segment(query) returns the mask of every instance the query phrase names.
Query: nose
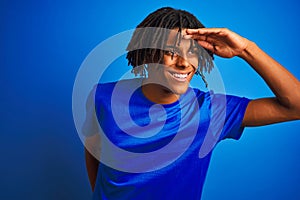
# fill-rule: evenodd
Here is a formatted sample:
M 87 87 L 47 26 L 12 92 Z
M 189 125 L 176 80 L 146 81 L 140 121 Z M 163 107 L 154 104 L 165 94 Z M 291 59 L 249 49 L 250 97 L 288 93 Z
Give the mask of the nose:
M 176 64 L 176 67 L 183 69 L 187 68 L 191 65 L 186 58 L 182 56 L 178 56 Z

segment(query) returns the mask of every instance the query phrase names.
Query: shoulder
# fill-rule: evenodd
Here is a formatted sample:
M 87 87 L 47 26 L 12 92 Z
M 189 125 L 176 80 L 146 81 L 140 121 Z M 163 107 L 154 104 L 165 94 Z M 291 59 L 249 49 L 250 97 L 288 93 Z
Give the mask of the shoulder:
M 195 95 L 199 102 L 203 103 L 207 103 L 210 105 L 215 104 L 213 105 L 224 106 L 233 106 L 239 104 L 246 104 L 251 100 L 245 97 L 230 94 L 222 93 L 216 93 L 212 90 L 206 91 L 202 91 L 196 88 L 192 88 L 186 93 L 191 93 L 187 95 L 191 95 L 192 92 L 194 96 Z
M 133 79 L 125 79 L 117 81 L 102 83 L 97 84 L 94 88 L 95 91 L 97 95 L 106 94 L 113 92 L 113 90 L 117 88 L 117 89 L 121 91 L 125 91 L 130 88 L 137 87 L 142 83 L 141 79 L 137 78 Z

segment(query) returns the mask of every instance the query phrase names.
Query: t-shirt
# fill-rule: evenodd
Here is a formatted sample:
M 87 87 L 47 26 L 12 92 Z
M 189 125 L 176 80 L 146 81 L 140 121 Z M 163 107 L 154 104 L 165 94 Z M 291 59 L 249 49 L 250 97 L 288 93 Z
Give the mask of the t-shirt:
M 142 79 L 130 79 L 110 83 L 98 84 L 94 92 L 95 102 L 95 107 L 88 111 L 85 129 L 85 133 L 100 132 L 101 142 L 101 157 L 93 198 L 95 200 L 161 200 L 183 200 L 197 200 L 201 199 L 202 190 L 211 157 L 212 151 L 217 143 L 226 138 L 239 139 L 243 131 L 241 125 L 247 105 L 250 100 L 246 98 L 214 93 L 211 91 L 205 92 L 189 87 L 186 93 L 180 96 L 179 100 L 173 103 L 160 105 L 153 103 L 143 95 L 141 88 Z M 92 121 L 99 121 L 98 130 L 91 130 L 96 128 Z M 90 118 L 95 110 L 97 120 Z

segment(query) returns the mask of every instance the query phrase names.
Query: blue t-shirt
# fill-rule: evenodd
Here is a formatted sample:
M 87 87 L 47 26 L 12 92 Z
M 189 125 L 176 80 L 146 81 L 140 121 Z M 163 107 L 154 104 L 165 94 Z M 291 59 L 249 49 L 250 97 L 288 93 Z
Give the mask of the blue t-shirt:
M 180 99 L 172 104 L 158 105 L 148 100 L 143 94 L 141 88 L 142 79 L 130 79 L 111 83 L 99 84 L 93 93 L 95 98 L 95 108 L 90 110 L 87 114 L 87 119 L 92 119 L 90 112 L 95 112 L 100 126 L 95 130 L 95 119 L 86 121 L 86 133 L 100 132 L 101 142 L 101 152 L 99 168 L 93 198 L 95 200 L 142 200 L 178 199 L 197 200 L 201 199 L 201 195 L 211 156 L 212 150 L 218 142 L 226 138 L 240 139 L 243 129 L 241 125 L 249 99 L 210 92 L 203 92 L 197 89 L 189 88 L 185 94 L 181 95 Z

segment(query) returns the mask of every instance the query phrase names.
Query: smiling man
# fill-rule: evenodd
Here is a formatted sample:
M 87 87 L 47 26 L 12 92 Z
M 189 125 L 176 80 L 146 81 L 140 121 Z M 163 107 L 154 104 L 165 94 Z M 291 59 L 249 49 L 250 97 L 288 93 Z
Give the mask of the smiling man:
M 197 71 L 199 59 L 199 52 L 201 51 L 201 47 L 198 46 L 194 40 L 188 39 L 184 39 L 182 34 L 177 30 L 169 30 L 165 32 L 167 32 L 169 36 L 167 39 L 166 44 L 161 51 L 163 54 L 161 64 L 153 63 L 149 64 L 147 69 L 148 73 L 148 77 L 144 81 L 142 89 L 145 96 L 150 100 L 156 103 L 165 104 L 172 103 L 179 99 L 179 96 L 185 93 L 189 86 L 189 84 L 192 78 Z M 158 31 L 162 31 L 159 28 Z
M 87 168 L 94 193 L 93 198 L 97 200 L 102 199 L 126 199 L 130 200 L 147 199 L 180 199 L 197 200 L 201 199 L 202 190 L 213 149 L 217 143 L 226 138 L 239 139 L 245 126 L 256 126 L 300 119 L 300 82 L 282 66 L 264 52 L 253 42 L 227 29 L 221 28 L 205 28 L 193 15 L 188 12 L 167 7 L 159 9 L 148 16 L 138 25 L 129 44 L 127 57 L 129 64 L 133 66 L 133 73 L 140 76 L 139 78 L 97 85 L 91 95 L 92 104 L 88 104 L 87 119 L 85 123 L 85 133 L 93 136 L 87 137 L 86 146 L 86 154 Z M 252 100 L 247 98 L 201 91 L 190 87 L 189 83 L 194 75 L 200 75 L 206 84 L 202 71 L 210 71 L 213 67 L 212 60 L 214 55 L 226 58 L 239 57 L 243 59 L 263 78 L 275 95 L 275 97 Z M 95 149 L 100 152 L 96 159 L 89 153 Z M 130 154 L 118 150 L 114 150 L 108 141 Z M 198 155 L 202 148 L 206 148 L 205 154 Z M 116 97 L 116 87 L 118 91 Z

